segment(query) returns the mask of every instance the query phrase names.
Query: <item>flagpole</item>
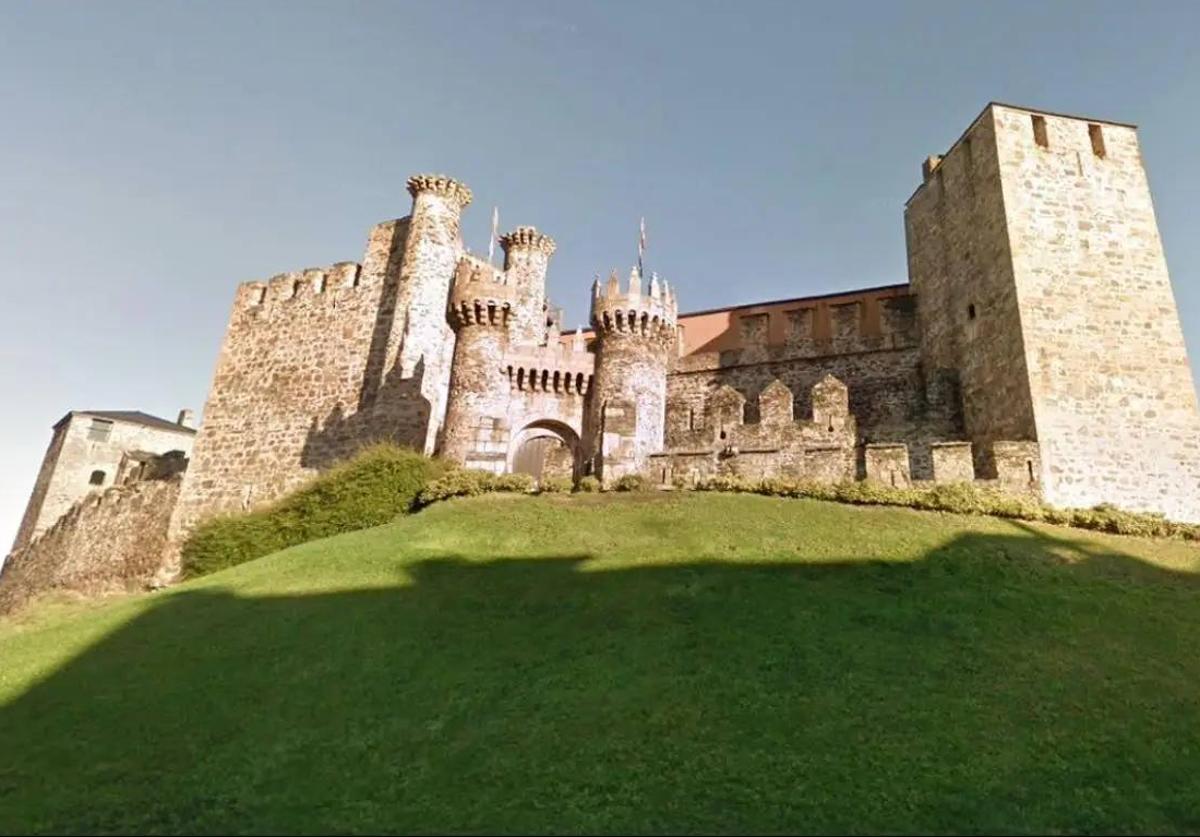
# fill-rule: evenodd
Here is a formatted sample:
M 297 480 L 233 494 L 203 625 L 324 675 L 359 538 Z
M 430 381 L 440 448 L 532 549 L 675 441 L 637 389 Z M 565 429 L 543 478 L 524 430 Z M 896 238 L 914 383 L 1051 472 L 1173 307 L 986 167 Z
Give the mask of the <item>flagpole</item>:
M 488 253 L 488 260 L 489 264 L 493 264 L 494 252 L 494 248 L 498 234 L 498 206 L 494 206 L 493 210 L 491 232 L 489 240 Z
M 643 263 L 646 240 L 645 220 L 643 215 L 640 221 L 638 253 L 638 270 L 639 276 L 644 275 L 644 270 Z

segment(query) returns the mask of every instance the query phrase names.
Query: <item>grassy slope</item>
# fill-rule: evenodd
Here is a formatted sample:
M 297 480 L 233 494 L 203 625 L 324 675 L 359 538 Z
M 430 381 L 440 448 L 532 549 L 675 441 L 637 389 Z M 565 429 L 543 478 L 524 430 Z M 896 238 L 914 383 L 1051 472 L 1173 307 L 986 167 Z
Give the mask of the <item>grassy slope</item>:
M 490 497 L 446 503 L 390 525 L 305 545 L 159 594 L 92 605 L 46 607 L 0 627 L 0 831 L 763 831 L 1185 831 L 1200 828 L 1200 553 L 1195 546 L 1123 539 L 1002 521 L 749 496 L 695 495 L 680 497 Z

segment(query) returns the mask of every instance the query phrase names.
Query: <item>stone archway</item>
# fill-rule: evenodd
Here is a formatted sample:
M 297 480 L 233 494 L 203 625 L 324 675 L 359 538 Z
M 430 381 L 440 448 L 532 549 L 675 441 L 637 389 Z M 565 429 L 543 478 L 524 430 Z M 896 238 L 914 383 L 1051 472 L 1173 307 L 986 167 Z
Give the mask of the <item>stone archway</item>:
M 510 448 L 508 460 L 508 471 L 515 473 L 527 473 L 539 481 L 546 477 L 563 477 L 574 480 L 578 475 L 580 464 L 580 441 L 576 431 L 564 423 L 552 420 L 539 420 L 529 424 L 514 436 Z

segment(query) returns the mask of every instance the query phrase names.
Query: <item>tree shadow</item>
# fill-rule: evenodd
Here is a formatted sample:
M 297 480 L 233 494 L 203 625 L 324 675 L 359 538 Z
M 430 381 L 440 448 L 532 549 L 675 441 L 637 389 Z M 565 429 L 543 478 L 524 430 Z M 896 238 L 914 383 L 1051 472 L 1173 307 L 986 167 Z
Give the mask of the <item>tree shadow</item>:
M 175 591 L 0 710 L 0 831 L 256 833 L 265 832 L 894 832 L 1189 831 L 1200 827 L 1200 798 L 1196 579 L 1025 526 L 1020 534 L 957 537 L 916 562 L 748 563 L 698 556 L 693 563 L 603 571 L 586 554 L 479 561 L 441 554 L 405 567 L 395 586 L 309 596 L 240 598 L 216 588 Z

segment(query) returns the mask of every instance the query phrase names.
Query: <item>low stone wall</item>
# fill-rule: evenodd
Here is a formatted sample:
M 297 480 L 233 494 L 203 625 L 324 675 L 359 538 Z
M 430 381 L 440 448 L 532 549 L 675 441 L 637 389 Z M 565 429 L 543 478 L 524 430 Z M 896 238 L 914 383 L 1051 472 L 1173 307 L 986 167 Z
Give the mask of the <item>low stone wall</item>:
M 181 474 L 168 479 L 140 481 L 117 487 L 83 498 L 38 538 L 8 557 L 0 574 L 0 614 L 11 612 L 35 596 L 54 590 L 67 590 L 87 595 L 121 592 L 145 588 L 159 569 L 166 544 L 168 523 L 179 494 Z

